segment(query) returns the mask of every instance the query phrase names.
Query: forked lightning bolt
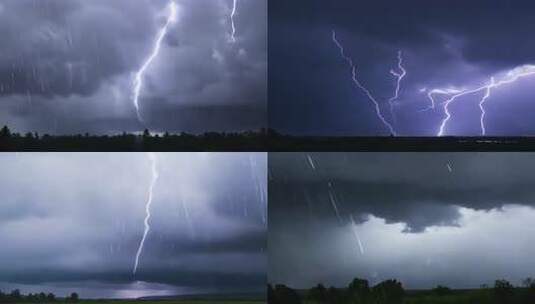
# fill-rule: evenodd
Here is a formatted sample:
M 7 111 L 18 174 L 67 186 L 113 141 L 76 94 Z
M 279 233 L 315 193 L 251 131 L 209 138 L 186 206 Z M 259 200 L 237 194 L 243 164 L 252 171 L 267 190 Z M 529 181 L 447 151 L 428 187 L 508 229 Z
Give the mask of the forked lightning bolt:
M 344 48 L 341 43 L 337 39 L 336 33 L 333 29 L 332 34 L 332 39 L 335 44 L 338 48 L 340 52 L 341 57 L 345 60 L 351 69 L 352 73 L 352 79 L 355 85 L 361 90 L 365 93 L 368 98 L 374 105 L 376 114 L 383 124 L 390 132 L 393 135 L 397 135 L 397 134 L 392 125 L 386 120 L 381 111 L 379 103 L 376 99 L 371 93 L 365 86 L 361 84 L 357 77 L 357 70 L 356 66 L 351 58 L 346 55 Z
M 163 40 L 167 34 L 169 29 L 171 25 L 177 21 L 177 13 L 178 9 L 177 4 L 173 1 L 171 1 L 168 6 L 169 14 L 167 20 L 165 24 L 160 30 L 157 35 L 154 47 L 151 53 L 144 62 L 141 67 L 135 75 L 133 82 L 133 102 L 136 109 L 136 113 L 139 121 L 144 122 L 140 114 L 139 101 L 141 90 L 143 86 L 144 75 L 149 67 L 159 54 Z
M 236 36 L 235 38 L 236 32 L 235 18 L 237 11 L 237 5 L 238 0 L 233 0 L 233 7 L 230 15 L 231 23 L 231 37 L 230 39 L 232 43 L 235 43 L 236 41 Z
M 474 89 L 464 90 L 453 95 L 446 100 L 443 104 L 443 109 L 446 117 L 442 120 L 437 136 L 444 136 L 447 125 L 452 115 L 449 109 L 450 105 L 459 98 L 468 95 L 485 92 L 479 103 L 479 106 L 481 110 L 480 122 L 481 128 L 481 135 L 486 135 L 486 128 L 484 120 L 486 113 L 484 106 L 485 102 L 490 98 L 492 90 L 499 87 L 516 82 L 518 79 L 529 76 L 535 75 L 535 65 L 524 65 L 508 72 L 501 80 L 497 81 L 496 82 L 494 76 L 488 84 Z
M 401 83 L 403 79 L 407 74 L 407 72 L 403 66 L 403 63 L 402 50 L 398 51 L 398 67 L 399 71 L 391 70 L 390 69 L 390 73 L 396 78 L 396 86 L 394 92 L 394 94 L 389 100 L 391 114 L 393 119 L 395 118 L 395 102 L 399 97 L 399 95 L 401 87 Z
M 153 192 L 157 181 L 159 176 L 158 169 L 157 158 L 156 154 L 152 153 L 148 153 L 148 157 L 151 164 L 151 171 L 152 175 L 151 182 L 149 188 L 148 198 L 146 204 L 145 208 L 146 214 L 144 221 L 144 232 L 141 240 L 136 254 L 134 267 L 133 269 L 133 273 L 135 276 L 139 264 L 139 260 L 148 234 L 150 230 L 151 207 L 153 199 Z

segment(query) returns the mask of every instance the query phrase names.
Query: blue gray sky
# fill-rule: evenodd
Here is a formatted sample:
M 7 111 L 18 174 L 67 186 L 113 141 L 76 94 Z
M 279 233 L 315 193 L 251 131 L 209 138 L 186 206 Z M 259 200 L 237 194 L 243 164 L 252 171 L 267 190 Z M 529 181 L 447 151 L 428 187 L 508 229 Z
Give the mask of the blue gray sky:
M 60 297 L 77 291 L 81 297 L 137 297 L 141 296 L 209 293 L 264 292 L 266 278 L 266 153 L 156 153 L 158 178 L 154 188 L 149 231 L 136 274 L 132 274 L 136 252 L 144 231 L 145 208 L 152 176 L 150 160 L 145 153 L 5 153 L 0 156 L 2 167 L 0 175 L 0 190 L 2 194 L 0 222 L 0 270 L 0 290 L 7 291 L 19 287 L 24 293 L 40 291 L 53 292 Z

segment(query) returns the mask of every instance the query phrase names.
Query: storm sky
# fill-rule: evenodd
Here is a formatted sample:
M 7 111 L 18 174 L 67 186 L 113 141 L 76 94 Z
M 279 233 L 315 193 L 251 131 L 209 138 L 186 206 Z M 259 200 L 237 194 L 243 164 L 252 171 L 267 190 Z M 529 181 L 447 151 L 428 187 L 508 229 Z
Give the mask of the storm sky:
M 398 135 L 413 136 L 417 135 L 434 136 L 438 133 L 441 122 L 446 116 L 442 104 L 451 94 L 435 95 L 437 105 L 435 109 L 427 110 L 431 102 L 426 95 L 434 89 L 457 91 L 469 90 L 489 84 L 492 76 L 497 81 L 511 77 L 507 73 L 513 69 L 535 71 L 535 40 L 531 39 L 534 22 L 535 5 L 534 1 L 462 0 L 429 2 L 422 0 L 398 1 L 383 0 L 373 1 L 351 0 L 325 1 L 321 0 L 299 1 L 274 0 L 269 2 L 269 66 L 270 126 L 284 133 L 303 135 L 362 135 L 381 136 L 391 134 L 377 117 L 372 103 L 352 81 L 352 71 L 332 39 L 332 30 L 356 66 L 357 78 L 376 99 L 386 120 L 393 125 Z M 484 105 L 487 135 L 534 135 L 535 131 L 532 114 L 535 110 L 534 76 L 520 78 L 517 82 L 494 89 Z M 483 90 L 458 99 L 448 108 L 452 116 L 444 130 L 444 135 L 481 135 L 479 102 L 485 94 Z M 403 65 L 408 74 L 403 78 L 393 117 L 390 113 L 388 99 L 394 96 L 395 78 L 390 72 L 402 73 L 398 66 L 398 51 L 402 51 Z
M 153 295 L 171 295 L 209 293 L 263 292 L 266 281 L 266 213 L 267 209 L 266 172 L 266 154 L 262 153 L 165 153 L 156 155 L 159 177 L 155 185 L 150 220 L 151 228 L 141 255 L 136 275 L 132 274 L 136 252 L 144 230 L 145 209 L 151 177 L 151 163 L 146 153 L 65 154 L 61 153 L 5 153 L 0 156 L 2 167 L 0 178 L 0 191 L 2 195 L 0 219 L 0 290 L 7 291 L 18 287 L 23 292 L 53 292 L 60 297 L 77 291 L 81 297 L 113 297 L 128 298 Z
M 178 7 L 178 21 L 172 24 L 163 41 L 161 51 L 146 71 L 139 104 L 144 124 L 138 122 L 132 99 L 132 84 L 135 74 L 152 51 L 160 28 L 164 25 L 169 14 L 169 0 L 95 0 L 91 1 L 35 0 L 1 0 L 0 5 L 0 34 L 2 38 L 0 49 L 0 125 L 6 125 L 18 132 L 34 131 L 51 134 L 136 132 L 148 128 L 155 131 L 185 132 L 232 131 L 250 130 L 265 127 L 267 94 L 267 0 L 238 1 L 235 19 L 236 31 L 236 43 L 231 40 L 231 22 L 232 0 L 176 0 Z
M 535 246 L 535 193 L 532 186 L 535 181 L 535 154 L 531 153 L 310 153 L 272 153 L 269 157 L 269 227 L 268 240 L 269 252 L 268 282 L 283 283 L 295 288 L 309 288 L 320 283 L 342 287 L 356 277 L 367 279 L 373 284 L 386 279 L 398 279 L 409 289 L 431 288 L 440 284 L 455 288 L 476 288 L 503 278 L 517 284 L 527 277 L 533 277 Z

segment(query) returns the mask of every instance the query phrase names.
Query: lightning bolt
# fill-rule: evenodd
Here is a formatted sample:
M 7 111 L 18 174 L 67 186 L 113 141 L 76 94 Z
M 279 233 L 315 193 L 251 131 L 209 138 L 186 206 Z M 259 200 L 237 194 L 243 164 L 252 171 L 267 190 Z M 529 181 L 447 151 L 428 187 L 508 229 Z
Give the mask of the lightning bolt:
M 237 12 L 238 0 L 233 0 L 233 7 L 230 15 L 231 25 L 231 35 L 230 39 L 233 44 L 234 42 L 235 44 L 236 40 L 235 33 L 236 35 L 235 17 Z
M 342 223 L 342 220 L 339 211 L 336 201 L 336 198 L 333 192 L 333 187 L 331 182 L 328 182 L 329 192 L 329 199 L 334 210 L 337 218 L 340 223 Z
M 481 129 L 481 133 L 483 136 L 486 135 L 486 128 L 484 120 L 485 118 L 486 112 L 484 106 L 484 104 L 490 96 L 491 92 L 491 88 L 494 83 L 495 82 L 494 77 L 491 77 L 490 85 L 488 86 L 485 94 L 481 100 L 480 99 L 479 106 L 481 111 L 480 122 Z
M 453 171 L 452 167 L 450 163 L 447 163 L 446 166 L 449 172 L 452 173 Z
M 420 111 L 422 112 L 430 110 L 434 110 L 436 105 L 436 101 L 434 95 L 449 95 L 459 93 L 463 91 L 458 89 L 452 88 L 449 88 L 445 89 L 436 89 L 430 90 L 427 94 L 427 96 L 430 101 L 430 105 L 426 108 Z M 425 88 L 424 91 L 425 93 Z
M 486 113 L 484 106 L 485 102 L 490 98 L 492 90 L 499 87 L 516 82 L 518 79 L 530 76 L 535 75 L 535 65 L 525 65 L 506 72 L 508 73 L 501 80 L 497 81 L 492 76 L 488 84 L 469 90 L 464 90 L 453 95 L 443 103 L 443 108 L 445 116 L 441 123 L 437 136 L 444 136 L 447 125 L 452 115 L 449 110 L 449 106 L 459 98 L 468 95 L 485 92 L 479 103 L 481 111 L 480 121 L 481 127 L 481 134 L 486 136 L 486 129 L 484 121 Z
M 141 91 L 143 85 L 144 75 L 158 55 L 160 51 L 163 40 L 167 34 L 169 29 L 171 25 L 177 21 L 177 13 L 178 9 L 177 5 L 174 1 L 170 1 L 168 6 L 169 14 L 166 22 L 164 26 L 159 31 L 152 51 L 136 74 L 133 81 L 133 102 L 136 109 L 137 118 L 140 122 L 144 122 L 140 114 L 139 103 L 139 99 Z
M 394 94 L 388 101 L 390 105 L 390 111 L 393 118 L 395 118 L 395 102 L 399 97 L 399 95 L 401 87 L 401 83 L 403 79 L 407 74 L 407 72 L 403 66 L 403 61 L 402 52 L 400 49 L 398 52 L 398 65 L 399 73 L 394 70 L 390 70 L 390 72 L 396 79 L 396 86 L 394 92 Z
M 363 246 L 360 238 L 357 231 L 357 227 L 353 217 L 353 215 L 350 215 L 351 222 L 351 226 L 353 234 L 356 239 L 358 246 L 362 255 L 364 254 L 364 248 Z
M 312 158 L 308 153 L 307 155 L 307 159 L 310 166 L 313 170 L 316 170 L 316 167 L 314 162 Z
M 157 165 L 157 157 L 155 153 L 148 153 L 148 157 L 151 164 L 151 168 L 152 176 L 150 185 L 149 189 L 149 193 L 145 208 L 146 214 L 144 221 L 144 232 L 137 251 L 133 271 L 133 275 L 136 274 L 139 263 L 139 259 L 143 250 L 144 245 L 147 236 L 150 230 L 150 222 L 151 213 L 150 208 L 152 204 L 153 196 L 153 192 L 157 181 L 159 176 Z
M 385 118 L 381 111 L 379 103 L 376 99 L 371 93 L 365 86 L 361 84 L 357 77 L 357 70 L 356 66 L 351 58 L 346 55 L 344 48 L 341 43 L 337 39 L 336 33 L 333 29 L 332 34 L 332 40 L 338 48 L 340 52 L 341 57 L 345 60 L 350 67 L 352 72 L 352 79 L 354 83 L 359 89 L 363 91 L 370 101 L 373 103 L 377 117 L 390 132 L 392 135 L 397 136 L 397 134 L 393 127 Z

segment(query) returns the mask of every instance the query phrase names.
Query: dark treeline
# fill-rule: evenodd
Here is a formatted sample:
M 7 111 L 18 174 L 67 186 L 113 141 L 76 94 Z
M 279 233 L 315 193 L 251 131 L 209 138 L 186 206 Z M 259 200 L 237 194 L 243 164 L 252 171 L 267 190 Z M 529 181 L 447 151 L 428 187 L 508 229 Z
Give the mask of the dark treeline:
M 213 132 L 196 135 L 186 133 L 176 134 L 165 133 L 161 135 L 157 134 L 152 134 L 146 129 L 143 134 L 138 135 L 125 133 L 111 136 L 107 135 L 99 136 L 87 134 L 56 136 L 45 134 L 41 135 L 35 132 L 26 134 L 12 133 L 8 127 L 4 126 L 0 131 L 0 151 L 115 151 L 119 152 L 138 151 L 152 151 L 156 152 L 179 151 L 266 151 L 267 130 L 252 131 L 237 133 L 219 133 Z
M 72 303 L 77 302 L 79 298 L 77 293 L 73 293 L 67 297 L 62 299 L 58 299 L 53 293 L 45 293 L 43 292 L 34 294 L 30 293 L 27 295 L 22 295 L 19 289 L 15 289 L 9 293 L 4 293 L 0 290 L 0 303 L 43 303 L 64 302 L 68 302 Z
M 268 285 L 268 304 L 275 304 L 531 304 L 535 303 L 535 280 L 530 278 L 524 280 L 522 287 L 516 287 L 505 280 L 496 280 L 493 287 L 482 285 L 480 289 L 462 290 L 454 290 L 444 286 L 438 286 L 432 290 L 412 291 L 406 291 L 400 282 L 393 280 L 387 280 L 371 287 L 367 280 L 355 278 L 346 288 L 325 287 L 321 284 L 308 290 L 295 290 L 283 285 Z
M 370 152 L 391 151 L 396 152 L 403 151 L 426 152 L 469 151 L 481 152 L 486 151 L 494 152 L 503 151 L 533 151 L 535 148 L 535 137 L 532 136 L 520 137 L 437 137 L 373 136 L 294 136 L 281 134 L 275 130 L 269 130 L 269 151 L 278 152 L 305 152 L 309 151 L 322 152 L 372 151 Z

